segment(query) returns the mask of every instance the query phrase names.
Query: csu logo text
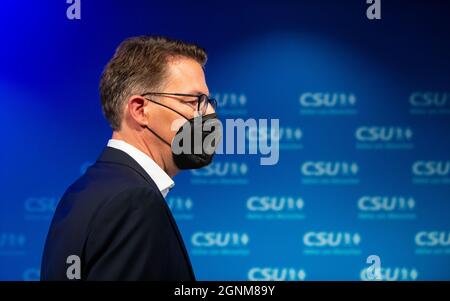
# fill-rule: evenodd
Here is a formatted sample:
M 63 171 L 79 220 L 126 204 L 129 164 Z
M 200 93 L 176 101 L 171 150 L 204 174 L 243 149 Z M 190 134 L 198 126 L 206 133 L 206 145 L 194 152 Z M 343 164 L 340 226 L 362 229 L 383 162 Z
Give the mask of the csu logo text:
M 357 163 L 353 162 L 323 161 L 307 161 L 302 164 L 301 169 L 303 175 L 313 177 L 322 177 L 324 176 L 329 177 L 344 176 L 357 175 L 359 168 Z
M 450 93 L 434 92 L 413 92 L 410 96 L 410 102 L 411 106 L 418 107 L 432 107 L 430 106 L 439 107 L 446 107 L 446 106 L 450 108 Z
M 304 244 L 303 253 L 306 255 L 361 255 L 361 250 L 359 247 L 361 241 L 361 237 L 359 233 L 355 232 L 329 231 L 331 232 L 323 231 L 312 231 L 304 233 L 303 237 L 303 246 Z
M 27 241 L 27 237 L 23 234 L 19 233 L 15 233 L 3 232 L 4 233 L 0 233 L 0 256 L 19 255 L 25 255 L 25 249 Z
M 412 166 L 412 170 L 414 175 L 421 176 L 448 176 L 450 172 L 450 161 L 416 161 Z
M 279 267 L 273 267 L 275 268 L 267 267 L 254 267 L 249 270 L 248 275 L 248 280 L 253 281 L 301 281 L 305 280 L 306 276 L 304 269 L 300 269 L 284 267 L 283 268 Z
M 31 197 L 27 199 L 26 199 L 24 203 L 24 207 L 27 212 L 34 213 L 52 213 L 55 211 L 58 201 L 56 198 L 40 197 Z
M 359 210 L 358 217 L 360 219 L 389 219 L 393 220 L 395 219 L 402 220 L 415 219 L 416 217 L 414 210 L 416 206 L 416 202 L 413 197 L 397 196 L 363 196 L 358 199 L 357 204 Z
M 450 161 L 437 161 L 431 160 L 429 161 L 417 161 L 413 163 L 411 169 L 413 178 L 412 180 L 414 184 L 441 184 L 450 185 Z
M 356 129 L 355 134 L 356 142 L 357 140 L 356 148 L 361 149 L 411 149 L 414 147 L 411 141 L 413 136 L 413 132 L 411 128 L 407 127 L 383 126 L 361 126 Z
M 413 210 L 415 206 L 415 202 L 414 198 L 410 197 L 394 196 L 362 196 L 358 201 L 358 208 L 362 211 L 393 211 L 400 210 L 398 211 L 407 210 Z
M 440 114 L 450 114 L 450 93 L 446 92 L 414 92 L 409 96 L 410 110 L 410 114 L 416 114 L 420 115 L 425 114 L 429 115 Z
M 193 206 L 193 202 L 191 198 L 187 197 L 188 198 L 178 197 L 169 197 L 167 201 L 168 204 L 170 209 L 174 211 L 189 211 L 191 210 Z
M 344 107 L 355 106 L 356 102 L 356 96 L 352 93 L 341 93 L 333 92 L 335 93 L 325 92 L 324 93 L 318 92 L 315 93 L 308 92 L 301 94 L 299 99 L 302 107 Z
M 225 107 L 241 107 L 245 106 L 247 102 L 247 98 L 245 94 L 233 93 L 223 93 L 217 92 L 212 94 L 212 96 L 217 102 L 218 107 L 222 108 Z
M 359 167 L 356 162 L 342 161 L 306 161 L 301 165 L 301 169 L 302 179 L 303 184 L 359 184 L 359 179 L 357 176 L 359 172 Z
M 382 267 L 381 270 L 381 281 L 415 281 L 418 277 L 418 272 L 415 268 L 395 267 Z M 366 281 L 371 281 L 367 276 L 367 268 L 365 268 L 361 270 L 360 275 L 361 280 Z
M 221 114 L 226 115 L 243 115 L 247 114 L 246 103 L 247 105 L 247 96 L 242 93 L 225 93 L 217 92 L 211 94 L 212 98 L 216 99 L 218 108 L 220 108 Z
M 415 238 L 415 242 L 417 246 L 433 247 L 446 247 L 450 246 L 450 232 L 440 231 L 433 231 L 429 232 L 425 231 L 421 231 L 416 234 Z
M 194 205 L 192 198 L 188 197 L 171 196 L 167 199 L 167 203 L 170 209 L 174 216 L 177 220 L 188 220 L 193 219 L 192 209 Z
M 421 231 L 417 232 L 414 238 L 416 246 L 415 254 L 419 255 L 439 255 L 437 256 L 446 255 L 450 255 L 450 231 Z
M 258 219 L 262 219 L 269 220 L 274 219 L 283 220 L 304 219 L 305 217 L 303 213 L 304 206 L 304 202 L 302 198 L 298 197 L 286 196 L 252 196 L 248 198 L 246 204 L 248 213 L 247 214 L 247 219 L 257 220 Z
M 216 177 L 239 176 L 244 176 L 248 173 L 248 168 L 246 163 L 229 162 L 214 162 L 209 165 L 201 169 L 195 170 L 191 170 L 193 175 L 199 177 L 211 177 L 216 176 Z
M 237 162 L 224 161 L 220 162 L 214 162 L 207 166 L 203 168 L 196 170 L 191 170 L 192 177 L 191 178 L 191 184 L 213 184 L 230 185 L 234 185 L 247 184 L 248 182 L 247 176 L 248 172 L 248 165 L 244 162 L 241 163 Z
M 301 108 L 300 113 L 307 115 L 352 115 L 358 113 L 355 107 L 357 101 L 356 96 L 352 93 L 326 92 L 308 92 L 300 94 L 299 100 Z
M 303 242 L 305 246 L 312 247 L 331 247 L 352 246 L 356 246 L 360 244 L 361 238 L 358 233 L 344 232 L 306 232 L 303 237 Z
M 261 127 L 251 126 L 246 133 L 249 144 L 254 145 L 261 141 L 265 145 L 269 145 L 268 142 L 269 140 L 271 145 L 276 140 L 280 149 L 288 150 L 297 149 L 303 149 L 302 139 L 303 137 L 303 132 L 301 128 L 297 127 L 282 126 L 269 128 L 265 127 Z
M 249 241 L 249 237 L 246 233 L 230 232 L 197 232 L 192 235 L 192 244 L 197 247 L 230 247 L 243 246 L 247 245 Z
M 191 243 L 193 247 L 192 252 L 195 255 L 248 255 L 249 253 L 247 246 L 249 243 L 249 236 L 247 233 L 235 232 L 222 232 L 208 231 L 206 232 L 200 231 L 194 233 L 191 237 Z
M 301 198 L 287 197 L 264 196 L 260 197 L 256 196 L 252 196 L 247 201 L 247 207 L 249 211 L 258 211 L 262 212 L 273 211 L 279 212 L 280 211 L 298 211 L 303 209 L 304 203 Z
M 370 142 L 381 141 L 398 141 L 411 140 L 413 135 L 413 131 L 409 128 L 395 127 L 387 127 L 367 126 L 363 126 L 357 128 L 355 132 L 356 139 L 359 141 L 366 141 Z
M 357 128 L 355 132 L 355 136 L 358 141 L 367 142 L 376 142 L 380 141 L 382 142 L 403 141 L 407 141 L 411 140 L 413 136 L 413 132 L 411 128 L 407 127 L 381 126 L 362 126 Z
M 267 129 L 269 128 L 263 128 L 251 127 L 248 131 L 248 140 L 252 142 L 254 141 L 263 140 L 265 141 L 269 139 L 271 140 L 286 141 L 297 140 L 297 141 L 301 140 L 303 134 L 301 129 L 297 127 L 285 127 L 273 128 Z
M 54 197 L 30 197 L 24 201 L 25 217 L 24 215 L 25 220 L 35 221 L 36 220 L 47 220 L 51 219 L 56 208 L 58 203 L 58 199 Z

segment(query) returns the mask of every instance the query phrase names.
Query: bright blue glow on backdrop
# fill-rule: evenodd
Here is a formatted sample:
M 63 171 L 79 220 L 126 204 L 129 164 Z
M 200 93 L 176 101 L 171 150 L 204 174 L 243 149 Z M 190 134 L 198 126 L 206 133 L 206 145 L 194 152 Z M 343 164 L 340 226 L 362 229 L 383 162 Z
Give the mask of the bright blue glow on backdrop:
M 54 207 L 65 190 L 100 153 L 110 136 L 110 130 L 101 113 L 97 87 L 101 71 L 119 43 L 126 37 L 144 34 L 160 34 L 195 42 L 205 47 L 209 55 L 206 73 L 210 90 L 221 103 L 218 112 L 222 118 L 280 118 L 280 160 L 276 166 L 260 166 L 258 155 L 217 155 L 214 165 L 198 172 L 186 172 L 175 177 L 176 186 L 167 199 L 179 224 L 198 279 L 203 280 L 361 280 L 367 255 L 380 255 L 385 280 L 450 280 L 450 6 L 442 1 L 382 1 L 382 21 L 368 21 L 365 15 L 366 1 L 298 1 L 294 3 L 275 1 L 209 3 L 205 1 L 158 3 L 147 1 L 128 1 L 120 4 L 109 1 L 82 1 L 81 21 L 68 21 L 65 14 L 67 5 L 61 0 L 51 4 L 40 1 L 4 3 L 0 9 L 1 42 L 0 55 L 0 122 L 2 126 L 1 170 L 2 196 L 0 204 L 0 280 L 37 280 L 43 246 Z M 361 141 L 357 133 L 366 129 L 385 135 L 379 141 Z M 310 171 L 324 166 L 325 175 L 308 176 Z M 327 97 L 339 103 L 325 105 Z

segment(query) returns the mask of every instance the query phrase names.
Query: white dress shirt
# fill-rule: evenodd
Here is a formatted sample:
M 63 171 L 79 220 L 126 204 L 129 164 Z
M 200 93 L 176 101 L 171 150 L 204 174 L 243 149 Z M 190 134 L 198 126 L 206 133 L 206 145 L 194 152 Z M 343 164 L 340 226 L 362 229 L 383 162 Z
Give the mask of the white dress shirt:
M 174 186 L 174 182 L 166 172 L 161 168 L 146 154 L 130 144 L 126 143 L 125 141 L 114 139 L 109 139 L 107 146 L 118 149 L 125 152 L 133 158 L 147 173 L 153 180 L 164 197 L 168 194 L 169 190 Z

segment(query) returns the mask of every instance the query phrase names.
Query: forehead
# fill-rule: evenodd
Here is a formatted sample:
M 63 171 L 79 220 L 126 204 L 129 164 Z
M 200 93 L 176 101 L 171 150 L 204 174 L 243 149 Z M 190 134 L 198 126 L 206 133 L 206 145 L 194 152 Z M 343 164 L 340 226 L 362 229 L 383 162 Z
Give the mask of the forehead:
M 194 94 L 209 94 L 209 92 L 206 84 L 205 75 L 202 67 L 199 63 L 192 59 L 188 58 L 177 58 L 169 61 L 168 64 L 168 81 L 166 85 L 167 91 L 172 92 Z

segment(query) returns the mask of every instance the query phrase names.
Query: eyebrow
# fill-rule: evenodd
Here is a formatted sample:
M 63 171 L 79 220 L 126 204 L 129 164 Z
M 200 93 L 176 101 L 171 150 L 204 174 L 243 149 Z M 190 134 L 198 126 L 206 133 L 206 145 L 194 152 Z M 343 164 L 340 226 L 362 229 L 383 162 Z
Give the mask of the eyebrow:
M 197 90 L 193 90 L 189 93 L 186 94 L 188 94 L 199 95 L 204 94 L 208 96 L 208 97 L 210 96 L 209 93 L 207 93 Z

